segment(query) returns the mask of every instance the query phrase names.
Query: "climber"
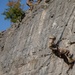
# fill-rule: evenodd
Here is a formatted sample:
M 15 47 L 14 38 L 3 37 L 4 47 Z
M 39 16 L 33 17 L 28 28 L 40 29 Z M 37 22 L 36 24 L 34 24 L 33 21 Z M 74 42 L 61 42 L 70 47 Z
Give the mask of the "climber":
M 26 4 L 30 7 L 29 11 L 30 9 L 32 12 L 33 6 L 33 0 L 27 0 L 27 3 Z
M 27 3 L 26 4 L 30 7 L 29 11 L 30 9 L 32 12 L 34 5 L 37 5 L 35 4 L 34 4 L 34 0 L 27 0 Z M 37 0 L 37 4 L 38 4 L 43 0 Z
M 50 40 L 49 40 L 49 47 L 55 55 L 57 55 L 58 57 L 63 58 L 66 63 L 70 64 L 73 63 L 75 60 L 72 59 L 73 56 L 73 54 L 70 54 L 70 51 L 69 50 L 63 49 L 58 47 L 58 45 L 53 42 L 56 40 L 56 37 L 52 36 L 49 37 Z M 65 59 L 67 59 L 65 60 Z M 67 60 L 67 61 L 66 61 Z

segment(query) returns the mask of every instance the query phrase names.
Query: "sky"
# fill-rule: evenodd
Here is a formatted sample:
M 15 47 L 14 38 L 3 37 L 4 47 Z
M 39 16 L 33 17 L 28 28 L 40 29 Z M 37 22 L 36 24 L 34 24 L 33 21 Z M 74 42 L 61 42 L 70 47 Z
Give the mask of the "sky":
M 5 20 L 4 18 L 5 16 L 1 14 L 5 11 L 4 10 L 8 8 L 6 5 L 7 4 L 9 0 L 0 0 L 0 31 L 3 31 L 7 29 L 11 26 L 11 24 L 10 20 Z M 21 0 L 21 3 L 24 4 L 24 10 L 27 10 L 28 8 L 28 6 L 26 4 L 26 0 Z

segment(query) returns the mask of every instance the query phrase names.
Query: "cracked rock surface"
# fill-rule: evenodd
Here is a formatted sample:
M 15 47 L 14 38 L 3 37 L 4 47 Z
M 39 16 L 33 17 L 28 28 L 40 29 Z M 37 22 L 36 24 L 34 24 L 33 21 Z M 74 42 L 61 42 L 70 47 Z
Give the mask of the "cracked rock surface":
M 16 23 L 12 25 L 9 29 L 3 32 L 0 32 L 0 75 L 75 75 L 75 63 L 73 67 L 73 68 L 68 71 L 69 67 L 62 59 L 58 57 L 53 54 L 51 49 L 48 48 L 49 36 L 52 35 L 56 36 L 56 42 L 57 42 L 62 34 L 62 40 L 59 45 L 62 48 L 70 50 L 70 52 L 74 55 L 73 58 L 75 58 L 75 43 L 71 44 L 68 43 L 73 42 L 75 42 L 75 0 L 51 0 L 47 3 L 44 2 L 44 0 L 38 5 L 34 7 L 33 11 L 26 11 L 26 15 L 24 19 L 23 19 L 21 23 Z M 62 33 L 63 31 L 63 35 Z

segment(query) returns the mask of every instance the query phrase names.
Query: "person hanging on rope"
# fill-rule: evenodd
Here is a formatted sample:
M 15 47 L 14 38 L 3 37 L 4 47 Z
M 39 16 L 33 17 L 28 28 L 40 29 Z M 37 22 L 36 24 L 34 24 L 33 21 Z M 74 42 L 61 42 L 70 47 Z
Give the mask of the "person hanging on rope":
M 56 37 L 52 36 L 49 37 L 50 40 L 49 40 L 49 47 L 52 51 L 57 56 L 64 59 L 64 60 L 67 64 L 70 64 L 75 62 L 75 60 L 72 59 L 73 56 L 73 54 L 71 54 L 69 50 L 66 50 L 67 49 L 59 48 L 59 46 L 57 44 L 55 44 Z M 65 60 L 65 59 L 67 59 Z M 66 61 L 66 60 L 68 60 Z

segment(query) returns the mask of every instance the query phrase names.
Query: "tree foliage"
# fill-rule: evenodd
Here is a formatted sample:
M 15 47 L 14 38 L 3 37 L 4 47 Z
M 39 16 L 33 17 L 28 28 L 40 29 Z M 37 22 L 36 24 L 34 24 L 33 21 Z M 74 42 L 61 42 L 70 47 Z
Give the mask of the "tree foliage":
M 5 15 L 5 19 L 10 19 L 10 21 L 14 23 L 18 21 L 17 20 L 21 21 L 25 15 L 24 10 L 23 12 L 22 6 L 20 2 L 22 1 L 20 0 L 14 0 L 16 1 L 12 0 L 11 1 L 9 0 L 9 2 L 7 4 L 8 8 L 3 12 L 3 15 Z

